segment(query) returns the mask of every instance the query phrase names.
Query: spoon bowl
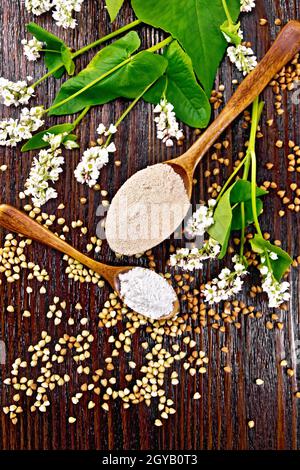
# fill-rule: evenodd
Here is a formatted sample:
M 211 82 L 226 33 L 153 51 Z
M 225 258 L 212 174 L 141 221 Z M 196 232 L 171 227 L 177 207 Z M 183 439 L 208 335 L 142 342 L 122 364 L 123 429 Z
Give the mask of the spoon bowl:
M 117 267 L 98 262 L 78 251 L 66 242 L 44 227 L 26 215 L 26 214 L 11 206 L 4 204 L 0 206 L 0 225 L 9 230 L 23 235 L 29 238 L 37 241 L 57 250 L 71 257 L 99 274 L 109 283 L 112 288 L 118 295 L 123 302 L 125 300 L 121 294 L 120 281 L 120 275 L 126 273 L 135 268 L 132 266 L 125 266 Z M 159 320 L 169 319 L 178 314 L 180 310 L 178 298 L 174 290 L 174 300 L 172 312 L 166 316 L 159 317 Z

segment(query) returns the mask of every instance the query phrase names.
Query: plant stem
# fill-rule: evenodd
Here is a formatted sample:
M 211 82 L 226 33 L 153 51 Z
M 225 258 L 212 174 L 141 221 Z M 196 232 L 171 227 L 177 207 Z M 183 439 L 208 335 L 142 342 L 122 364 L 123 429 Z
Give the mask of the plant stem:
M 75 58 L 93 48 L 97 46 L 102 44 L 102 43 L 114 38 L 115 37 L 131 29 L 132 29 L 142 23 L 142 21 L 140 20 L 136 20 L 105 36 L 80 49 L 72 54 L 72 58 Z
M 228 21 L 230 25 L 233 25 L 234 23 L 231 16 L 227 5 L 226 0 L 222 0 L 223 7 Z
M 89 50 L 127 31 L 142 23 L 142 20 L 136 20 L 107 35 L 80 49 L 72 54 L 72 59 L 73 59 L 83 54 Z M 51 70 L 43 76 L 32 85 L 30 85 L 34 88 L 40 84 L 43 81 L 49 77 L 62 68 L 63 68 L 63 64 L 57 66 Z M 53 52 L 60 52 L 58 51 L 50 51 Z M 42 51 L 47 51 L 46 49 Z
M 48 72 L 39 79 L 33 84 L 30 86 L 34 88 L 36 87 L 43 81 L 49 77 L 62 68 L 62 67 L 60 64 L 53 69 Z
M 218 202 L 228 187 L 230 183 L 243 166 L 245 163 L 247 158 L 247 154 L 244 158 L 236 168 L 234 171 L 230 176 L 224 185 L 218 196 L 216 200 Z
M 43 49 L 39 52 L 49 52 L 59 54 L 60 54 L 62 53 L 58 50 L 44 49 Z
M 75 127 L 77 127 L 77 125 L 81 122 L 84 117 L 89 111 L 91 107 L 90 105 L 86 107 L 83 110 L 79 115 L 74 121 L 73 124 L 75 130 Z
M 102 75 L 94 80 L 84 87 L 60 102 L 53 105 L 44 112 L 47 113 L 52 111 L 64 105 L 70 101 L 83 93 L 87 90 L 94 86 L 102 80 L 109 76 L 113 73 L 121 68 L 125 65 L 132 61 L 132 56 L 131 56 Z M 169 44 L 174 38 L 170 37 L 146 50 L 149 52 L 155 52 Z
M 152 82 L 144 89 L 142 93 L 135 98 L 122 114 L 118 120 L 116 121 L 115 126 L 117 128 L 130 112 L 134 107 L 137 103 L 151 87 L 156 82 Z M 108 146 L 111 140 L 112 137 L 111 133 L 108 137 L 108 138 L 106 141 L 105 146 Z

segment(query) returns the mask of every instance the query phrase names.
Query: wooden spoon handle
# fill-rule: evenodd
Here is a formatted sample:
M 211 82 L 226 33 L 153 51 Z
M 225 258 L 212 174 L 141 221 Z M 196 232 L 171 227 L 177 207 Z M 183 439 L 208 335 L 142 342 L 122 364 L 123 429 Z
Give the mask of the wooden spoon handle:
M 44 244 L 61 252 L 84 264 L 90 268 L 99 272 L 99 268 L 101 268 L 101 264 L 95 261 L 78 251 L 47 229 L 29 217 L 24 213 L 11 206 L 3 204 L 5 205 L 0 205 L 0 225 L 9 230 L 20 234 Z M 105 271 L 107 267 L 106 265 L 102 265 Z
M 300 22 L 292 20 L 284 27 L 267 53 L 257 66 L 242 82 L 223 110 L 217 118 L 190 149 L 187 153 L 177 160 L 183 159 L 180 163 L 185 165 L 187 171 L 192 174 L 197 164 L 221 134 L 235 118 L 244 111 L 265 88 L 276 74 L 293 58 L 300 48 Z

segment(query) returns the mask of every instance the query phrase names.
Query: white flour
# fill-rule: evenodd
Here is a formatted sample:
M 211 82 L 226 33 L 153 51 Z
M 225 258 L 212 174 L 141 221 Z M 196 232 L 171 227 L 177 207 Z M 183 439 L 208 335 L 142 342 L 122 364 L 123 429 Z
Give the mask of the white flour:
M 153 271 L 141 267 L 137 267 L 125 273 L 119 275 L 120 283 L 120 292 L 127 306 L 139 313 L 149 318 L 156 319 L 167 316 L 173 311 L 174 303 L 177 299 L 177 297 L 174 290 L 164 278 Z

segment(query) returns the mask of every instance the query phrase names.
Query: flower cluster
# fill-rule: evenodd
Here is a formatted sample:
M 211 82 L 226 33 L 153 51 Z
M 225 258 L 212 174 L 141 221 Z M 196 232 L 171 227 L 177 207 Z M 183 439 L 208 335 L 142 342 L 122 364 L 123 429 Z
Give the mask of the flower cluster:
M 204 295 L 204 300 L 210 304 L 218 303 L 229 299 L 236 294 L 241 291 L 243 284 L 242 277 L 246 275 L 247 273 L 246 267 L 238 255 L 236 255 L 231 259 L 234 263 L 234 268 L 232 272 L 227 268 L 222 269 L 218 277 L 213 279 L 210 283 L 205 285 L 205 287 L 202 291 L 203 297 Z
M 64 158 L 62 155 L 61 145 L 63 144 L 68 149 L 69 141 L 64 141 L 67 134 L 65 133 L 56 135 L 49 133 L 42 138 L 49 144 L 49 148 L 40 150 L 37 158 L 35 158 L 28 178 L 25 184 L 25 189 L 24 193 L 28 196 L 31 196 L 33 204 L 37 207 L 41 207 L 43 205 L 49 200 L 57 197 L 57 191 L 49 185 L 58 180 L 60 174 L 63 170 L 61 168 L 64 162 Z
M 32 79 L 31 77 L 27 77 L 27 81 L 23 80 L 21 81 L 13 82 L 3 77 L 0 77 L 0 97 L 2 101 L 5 106 L 9 106 L 13 105 L 16 106 L 23 105 L 27 105 L 34 92 L 34 88 L 28 84 Z
M 241 12 L 250 12 L 254 7 L 255 9 L 255 0 L 241 0 L 241 9 L 240 7 Z
M 157 138 L 161 140 L 165 143 L 167 147 L 173 146 L 173 139 L 180 140 L 183 136 L 183 132 L 179 129 L 179 125 L 176 119 L 176 116 L 174 112 L 174 106 L 170 103 L 168 103 L 166 99 L 162 99 L 159 104 L 154 108 L 154 113 L 159 113 L 159 116 L 155 117 L 154 121 L 155 121 L 157 128 Z
M 265 293 L 267 293 L 269 301 L 269 308 L 277 308 L 281 306 L 284 302 L 290 300 L 290 295 L 289 290 L 290 286 L 289 282 L 283 282 L 281 283 L 277 281 L 267 265 L 265 256 L 262 256 L 261 259 L 262 264 L 259 268 L 261 274 L 263 278 L 262 288 Z M 277 260 L 278 258 L 277 254 L 271 251 L 267 254 L 271 260 Z
M 257 65 L 257 59 L 252 49 L 241 44 L 235 46 L 230 46 L 227 50 L 227 54 L 231 62 L 236 65 L 237 69 L 242 72 L 244 76 L 251 72 Z
M 53 1 L 51 0 L 25 0 L 25 6 L 27 10 L 28 11 L 33 13 L 33 14 L 38 16 L 48 11 L 52 8 Z
M 36 15 L 40 15 L 46 12 L 51 10 L 53 8 L 52 16 L 58 26 L 62 26 L 64 28 L 75 28 L 77 22 L 72 16 L 74 11 L 78 13 L 81 9 L 82 4 L 84 0 L 26 0 L 25 5 L 28 11 Z
M 208 206 L 202 205 L 194 212 L 192 216 L 188 221 L 186 226 L 185 231 L 189 237 L 203 236 L 206 231 L 210 227 L 214 224 L 213 214 L 214 212 L 214 208 L 216 204 L 216 200 L 211 198 L 208 202 Z
M 64 28 L 75 28 L 77 22 L 72 16 L 74 11 L 79 12 L 81 9 L 82 4 L 84 0 L 54 0 L 54 10 L 52 14 L 53 18 L 58 26 L 62 26 Z
M 202 249 L 196 248 L 192 248 L 191 250 L 187 248 L 177 249 L 176 253 L 170 256 L 170 264 L 172 267 L 177 266 L 182 269 L 186 271 L 191 271 L 203 268 L 203 261 L 216 258 L 220 252 L 220 245 L 214 239 L 210 238 L 204 243 Z
M 32 39 L 28 41 L 28 40 L 24 39 L 21 41 L 23 46 L 24 54 L 30 62 L 31 61 L 35 61 L 40 58 L 40 53 L 43 49 L 44 43 L 40 41 L 39 42 L 36 38 L 32 38 Z
M 41 106 L 29 109 L 27 108 L 22 109 L 21 114 L 19 119 L 11 119 L 0 121 L 0 146 L 7 146 L 14 147 L 20 142 L 31 138 L 33 132 L 37 131 L 44 123 L 42 119 L 44 112 L 44 108 Z
M 93 187 L 96 183 L 100 175 L 100 169 L 108 163 L 109 159 L 109 153 L 114 153 L 116 150 L 115 143 L 109 143 L 108 139 L 105 144 L 102 143 L 99 145 L 89 148 L 84 152 L 81 160 L 74 172 L 76 178 L 78 182 L 82 184 L 87 183 L 89 187 Z M 116 127 L 112 124 L 107 128 L 101 123 L 97 129 L 97 133 L 101 136 L 104 136 L 110 138 L 117 131 Z

